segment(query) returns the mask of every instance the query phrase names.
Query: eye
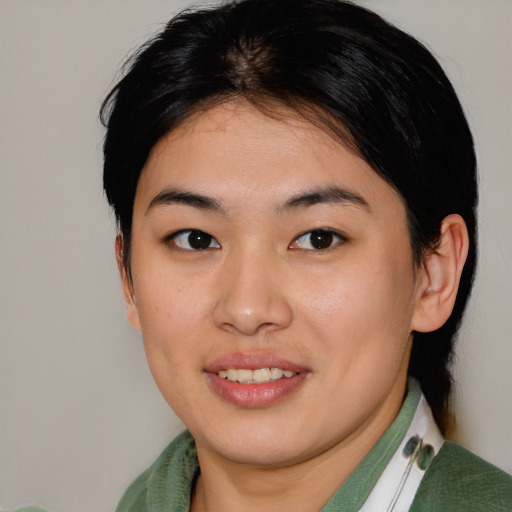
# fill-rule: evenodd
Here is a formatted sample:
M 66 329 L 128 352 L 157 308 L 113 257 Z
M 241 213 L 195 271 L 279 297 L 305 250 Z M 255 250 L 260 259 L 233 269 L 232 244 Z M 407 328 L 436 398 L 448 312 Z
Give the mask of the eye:
M 315 250 L 324 250 L 332 248 L 342 243 L 346 240 L 343 236 L 331 230 L 325 229 L 315 229 L 307 232 L 301 235 L 290 244 L 290 249 Z
M 214 237 L 204 231 L 198 230 L 181 230 L 168 238 L 174 245 L 183 250 L 198 251 L 210 249 L 216 249 L 220 248 L 220 245 Z

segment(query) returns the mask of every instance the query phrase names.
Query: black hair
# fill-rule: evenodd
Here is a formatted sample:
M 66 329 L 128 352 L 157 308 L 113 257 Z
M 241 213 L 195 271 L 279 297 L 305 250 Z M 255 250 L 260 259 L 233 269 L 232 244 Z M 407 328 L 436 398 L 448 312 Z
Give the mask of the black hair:
M 454 309 L 448 321 L 438 330 L 428 333 L 415 333 L 409 369 L 410 374 L 418 379 L 440 427 L 444 429 L 452 381 L 450 371 L 454 339 L 471 289 L 476 261 L 476 163 L 472 137 L 462 109 L 452 86 L 437 61 L 421 43 L 368 10 L 343 0 L 240 0 L 209 9 L 183 12 L 171 20 L 164 29 L 137 52 L 128 63 L 128 70 L 102 104 L 101 118 L 107 130 L 104 146 L 104 187 L 109 202 L 114 210 L 124 242 L 125 264 L 128 270 L 133 206 L 139 176 L 152 148 L 161 138 L 193 114 L 229 100 L 242 99 L 270 114 L 276 103 L 294 110 L 357 151 L 373 169 L 398 191 L 406 206 L 411 244 L 416 265 L 420 265 L 428 251 L 435 250 L 443 218 L 454 213 L 462 216 L 468 228 L 470 247 Z

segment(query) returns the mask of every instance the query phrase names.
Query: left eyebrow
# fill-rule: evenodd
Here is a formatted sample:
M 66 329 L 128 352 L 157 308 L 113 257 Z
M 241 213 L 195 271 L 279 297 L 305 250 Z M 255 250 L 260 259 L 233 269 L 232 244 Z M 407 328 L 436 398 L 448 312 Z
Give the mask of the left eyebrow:
M 311 190 L 294 196 L 287 200 L 285 204 L 279 208 L 280 213 L 300 208 L 305 208 L 319 204 L 346 204 L 356 206 L 365 210 L 371 213 L 371 209 L 368 203 L 363 197 L 356 193 L 349 190 L 337 187 L 329 187 Z

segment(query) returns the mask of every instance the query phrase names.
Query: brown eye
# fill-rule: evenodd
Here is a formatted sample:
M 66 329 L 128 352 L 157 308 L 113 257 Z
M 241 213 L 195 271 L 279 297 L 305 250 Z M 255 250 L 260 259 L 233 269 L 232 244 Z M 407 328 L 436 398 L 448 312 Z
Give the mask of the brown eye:
M 323 249 L 327 248 L 331 246 L 334 238 L 334 236 L 332 232 L 316 230 L 310 233 L 309 236 L 311 245 L 316 249 Z
M 295 248 L 307 250 L 323 250 L 328 249 L 343 242 L 344 238 L 340 235 L 330 230 L 324 229 L 316 229 L 303 234 L 294 241 L 291 248 Z
M 215 248 L 220 248 L 220 245 L 214 237 L 207 233 L 200 230 L 183 230 L 176 234 L 171 239 L 177 247 L 186 250 L 196 251 L 201 250 L 205 250 Z

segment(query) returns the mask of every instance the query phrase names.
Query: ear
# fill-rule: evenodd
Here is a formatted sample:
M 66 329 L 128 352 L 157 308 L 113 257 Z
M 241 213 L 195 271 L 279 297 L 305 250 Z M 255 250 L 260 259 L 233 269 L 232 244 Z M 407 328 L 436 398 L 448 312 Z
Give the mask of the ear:
M 124 302 L 128 320 L 134 329 L 141 331 L 140 321 L 135 296 L 132 280 L 124 261 L 124 252 L 125 250 L 123 236 L 119 233 L 116 237 L 115 244 L 115 249 L 116 259 L 120 275 L 123 293 Z
M 421 270 L 422 275 L 419 279 L 418 300 L 411 324 L 411 330 L 421 332 L 431 332 L 441 327 L 451 315 L 455 302 L 461 275 L 468 251 L 469 239 L 466 224 L 460 215 L 452 214 L 444 219 L 441 226 L 441 235 L 437 249 L 427 256 L 426 260 Z

